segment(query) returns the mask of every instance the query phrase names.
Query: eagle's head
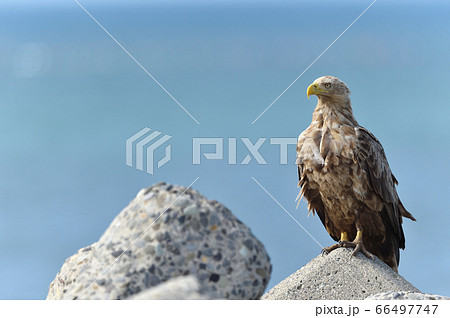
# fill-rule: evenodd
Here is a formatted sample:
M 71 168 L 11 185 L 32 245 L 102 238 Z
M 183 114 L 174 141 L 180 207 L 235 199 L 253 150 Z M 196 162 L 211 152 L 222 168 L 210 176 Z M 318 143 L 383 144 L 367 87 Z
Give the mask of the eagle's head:
M 346 84 L 337 78 L 332 76 L 324 76 L 317 79 L 308 87 L 307 92 L 307 96 L 316 95 L 319 99 L 341 101 L 349 101 L 350 90 L 347 88 Z

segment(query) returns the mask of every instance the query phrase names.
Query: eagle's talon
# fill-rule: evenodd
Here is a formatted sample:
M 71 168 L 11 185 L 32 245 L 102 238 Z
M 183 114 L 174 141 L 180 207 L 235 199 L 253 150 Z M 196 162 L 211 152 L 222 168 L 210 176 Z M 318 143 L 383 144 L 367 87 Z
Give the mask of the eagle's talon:
M 353 248 L 356 246 L 353 242 L 348 242 L 350 241 L 342 240 L 344 241 L 339 241 L 338 245 L 340 246 L 338 247 Z
M 358 235 L 357 236 L 353 242 L 345 241 L 338 242 L 340 247 L 350 248 L 354 248 L 354 251 L 353 251 L 351 256 L 356 256 L 358 252 L 360 252 L 366 256 L 368 258 L 372 260 L 374 259 L 374 255 L 368 251 L 366 249 L 364 245 L 362 240 L 362 236 L 361 232 L 358 231 Z
M 362 242 L 358 242 L 352 254 L 352 256 L 356 256 L 358 252 L 360 252 L 366 256 L 368 258 L 372 260 L 374 260 L 374 255 L 368 251 L 367 251 Z
M 322 255 L 324 254 L 328 254 L 337 248 L 341 247 L 338 245 L 340 244 L 334 244 L 328 247 L 324 247 L 322 250 Z

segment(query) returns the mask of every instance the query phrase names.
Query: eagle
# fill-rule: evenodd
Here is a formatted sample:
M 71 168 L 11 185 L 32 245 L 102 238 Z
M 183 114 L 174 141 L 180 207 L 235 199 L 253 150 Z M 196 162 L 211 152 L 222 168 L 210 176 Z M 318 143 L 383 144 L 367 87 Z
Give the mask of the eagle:
M 391 171 L 382 145 L 370 131 L 359 125 L 353 114 L 350 97 L 350 91 L 344 82 L 333 76 L 324 76 L 315 80 L 307 89 L 307 96 L 316 95 L 318 100 L 310 126 L 299 135 L 297 146 L 297 161 L 300 192 L 297 199 L 306 197 L 309 212 L 317 214 L 328 233 L 338 243 L 322 249 L 324 253 L 328 253 L 339 247 L 354 248 L 352 256 L 360 252 L 372 259 L 376 256 L 397 272 L 400 258 L 399 249 L 405 249 L 405 238 L 402 226 L 402 217 L 416 220 L 404 207 L 396 191 L 397 180 Z

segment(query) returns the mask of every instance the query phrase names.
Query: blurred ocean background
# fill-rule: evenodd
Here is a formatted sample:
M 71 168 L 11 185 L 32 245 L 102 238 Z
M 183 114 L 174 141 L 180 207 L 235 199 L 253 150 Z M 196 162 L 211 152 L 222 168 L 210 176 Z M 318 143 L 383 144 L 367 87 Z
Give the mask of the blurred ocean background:
M 449 208 L 450 204 L 450 91 L 449 87 L 450 3 L 443 1 L 378 1 L 253 125 L 255 119 L 372 1 L 121 1 L 79 0 L 86 8 L 199 121 L 199 126 L 73 1 L 5 1 L 0 6 L 0 299 L 44 299 L 49 285 L 65 260 L 79 249 L 96 241 L 114 218 L 142 188 L 161 181 L 187 186 L 199 176 L 193 187 L 209 198 L 220 201 L 232 210 L 264 244 L 272 259 L 273 269 L 269 289 L 320 253 L 320 248 L 250 177 L 257 179 L 324 247 L 333 243 L 317 217 L 308 216 L 305 201 L 296 209 L 294 200 L 298 193 L 294 146 L 289 146 L 289 165 L 279 165 L 279 147 L 266 141 L 260 151 L 269 164 L 228 165 L 226 160 L 203 160 L 200 165 L 192 166 L 192 137 L 249 137 L 254 143 L 260 137 L 297 137 L 309 124 L 317 98 L 306 99 L 306 87 L 321 75 L 334 75 L 345 81 L 351 90 L 355 115 L 360 124 L 372 131 L 383 144 L 393 171 L 399 181 L 398 191 L 405 206 L 417 218 L 417 222 L 405 221 L 406 250 L 401 253 L 400 274 L 424 292 L 450 296 Z M 125 165 L 125 140 L 146 126 L 172 136 L 172 160 L 150 175 Z M 238 142 L 238 164 L 247 154 L 242 142 Z M 225 159 L 228 144 L 225 139 Z

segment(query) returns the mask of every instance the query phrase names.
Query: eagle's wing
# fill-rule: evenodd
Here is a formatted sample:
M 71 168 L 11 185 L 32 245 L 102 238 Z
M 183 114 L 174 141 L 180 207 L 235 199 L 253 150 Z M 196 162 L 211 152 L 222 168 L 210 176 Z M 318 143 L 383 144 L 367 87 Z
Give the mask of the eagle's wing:
M 401 216 L 411 216 L 402 205 L 398 197 L 395 187 L 398 183 L 389 166 L 383 147 L 376 137 L 365 128 L 358 126 L 355 130 L 357 141 L 355 154 L 361 167 L 366 173 L 373 191 L 382 199 L 385 207 L 381 213 L 387 220 L 399 241 L 400 248 L 404 248 L 404 235 L 401 226 Z
M 339 240 L 339 232 L 333 223 L 327 216 L 318 188 L 310 184 L 305 172 L 303 162 L 306 161 L 315 162 L 319 164 L 323 164 L 323 160 L 320 154 L 317 144 L 320 143 L 320 134 L 318 134 L 313 138 L 305 138 L 306 132 L 305 130 L 298 138 L 297 149 L 297 154 L 296 165 L 297 163 L 299 181 L 298 185 L 301 189 L 297 198 L 300 201 L 303 196 L 308 200 L 308 209 L 310 212 L 317 213 L 322 223 L 332 238 L 337 241 Z

